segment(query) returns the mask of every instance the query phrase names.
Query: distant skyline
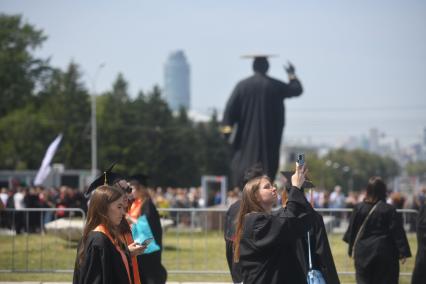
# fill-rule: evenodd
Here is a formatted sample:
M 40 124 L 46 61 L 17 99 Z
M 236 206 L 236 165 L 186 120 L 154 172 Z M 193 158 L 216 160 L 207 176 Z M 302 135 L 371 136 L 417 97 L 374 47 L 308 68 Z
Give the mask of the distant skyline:
M 185 52 L 181 50 L 177 50 L 170 53 L 164 66 L 163 96 L 167 102 L 171 110 L 175 112 L 179 111 L 182 107 L 189 111 L 190 107 L 190 67 L 186 59 Z
M 1 0 L 0 11 L 7 14 L 22 14 L 25 20 L 43 31 L 49 37 L 37 54 L 43 57 L 50 57 L 52 65 L 64 69 L 72 60 L 79 65 L 88 89 L 92 89 L 93 76 L 101 62 L 106 65 L 98 74 L 95 84 L 98 93 L 109 90 L 118 73 L 122 72 L 130 87 L 129 92 L 134 98 L 139 90 L 149 92 L 155 84 L 163 88 L 163 68 L 170 51 L 183 50 L 191 67 L 191 108 L 205 113 L 215 109 L 222 111 L 235 84 L 252 73 L 250 60 L 241 59 L 241 55 L 249 53 L 272 53 L 280 56 L 270 60 L 270 76 L 287 81 L 282 65 L 289 60 L 294 63 L 298 75 L 304 85 L 305 91 L 302 97 L 286 100 L 287 125 L 284 131 L 285 139 L 309 139 L 313 142 L 325 142 L 335 145 L 351 136 L 368 135 L 369 129 L 376 128 L 392 137 L 398 138 L 403 146 L 420 140 L 423 129 L 426 125 L 426 1 L 416 0 L 399 1 L 393 0 L 367 1 L 332 0 L 316 1 L 242 1 L 201 1 L 191 0 L 169 1 L 42 0 Z

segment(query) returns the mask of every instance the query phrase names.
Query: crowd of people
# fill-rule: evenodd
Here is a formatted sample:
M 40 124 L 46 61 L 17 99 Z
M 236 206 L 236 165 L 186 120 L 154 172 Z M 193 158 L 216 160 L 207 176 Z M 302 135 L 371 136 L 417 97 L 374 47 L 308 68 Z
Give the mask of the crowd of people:
M 58 188 L 40 187 L 23 187 L 19 186 L 11 189 L 7 188 L 0 188 L 0 208 L 22 209 L 27 208 L 80 208 L 87 213 L 87 200 L 80 190 L 66 186 L 62 186 Z M 209 204 L 214 206 L 222 204 L 222 197 L 219 190 L 208 200 L 202 196 L 200 187 L 183 188 L 165 187 L 148 187 L 148 192 L 153 202 L 157 208 L 202 208 Z M 336 209 L 345 208 L 354 208 L 356 204 L 361 203 L 364 199 L 366 195 L 365 189 L 358 191 L 351 191 L 346 194 L 340 185 L 336 185 L 333 190 L 319 189 L 315 189 L 312 194 L 313 204 L 315 208 L 332 208 Z M 426 199 L 426 187 L 415 193 L 410 201 L 405 194 L 398 192 L 389 192 L 387 196 L 387 203 L 391 204 L 398 209 L 408 208 L 418 210 L 420 206 Z M 58 210 L 56 211 L 48 211 L 41 213 L 33 212 L 30 214 L 32 222 L 30 222 L 30 232 L 40 232 L 41 226 L 55 219 L 77 214 L 79 212 L 69 212 Z M 225 203 L 228 208 L 235 202 L 241 199 L 242 191 L 237 187 L 227 192 Z M 18 214 L 15 223 L 15 228 L 18 234 L 26 230 L 23 214 Z M 2 212 L 3 218 L 0 218 L 0 228 L 11 228 L 11 218 L 6 218 L 7 213 Z M 164 212 L 160 210 L 161 217 L 173 217 L 173 212 Z M 279 193 L 276 207 L 281 203 L 281 196 Z M 415 226 L 411 225 L 410 230 L 415 230 Z

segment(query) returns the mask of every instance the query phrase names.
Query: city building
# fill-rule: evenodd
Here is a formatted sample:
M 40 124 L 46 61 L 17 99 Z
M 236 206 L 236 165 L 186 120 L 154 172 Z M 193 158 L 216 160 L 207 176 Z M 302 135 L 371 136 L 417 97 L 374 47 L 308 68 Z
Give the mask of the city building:
M 185 54 L 181 49 L 170 54 L 165 64 L 164 69 L 164 97 L 170 108 L 174 112 L 179 111 L 182 107 L 189 111 L 190 105 L 190 67 L 188 63 Z

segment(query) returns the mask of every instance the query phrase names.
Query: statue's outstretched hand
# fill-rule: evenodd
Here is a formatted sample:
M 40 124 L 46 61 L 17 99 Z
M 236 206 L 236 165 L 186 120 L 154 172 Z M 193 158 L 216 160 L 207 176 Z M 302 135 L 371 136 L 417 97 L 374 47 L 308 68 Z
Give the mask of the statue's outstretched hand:
M 285 70 L 289 76 L 295 76 L 295 71 L 296 73 L 294 65 L 290 62 L 288 60 L 288 65 L 286 66 L 285 64 L 284 67 Z

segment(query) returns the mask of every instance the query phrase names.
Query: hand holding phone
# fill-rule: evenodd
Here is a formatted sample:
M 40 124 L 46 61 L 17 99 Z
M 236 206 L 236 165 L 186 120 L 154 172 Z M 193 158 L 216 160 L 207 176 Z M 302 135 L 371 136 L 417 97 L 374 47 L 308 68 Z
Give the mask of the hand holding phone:
M 301 154 L 297 154 L 297 159 L 296 161 L 298 166 L 304 166 L 305 162 L 305 157 L 304 153 L 299 153 Z
M 136 242 L 132 243 L 133 244 L 128 245 L 128 248 L 130 252 L 131 256 L 136 256 L 141 254 L 145 251 L 146 247 Z
M 144 240 L 141 245 L 147 247 L 149 244 L 150 243 L 153 241 L 153 238 L 149 238 L 145 240 Z
M 299 167 L 303 168 L 305 165 L 305 154 L 303 153 L 298 153 L 296 156 L 296 166 Z M 292 175 L 295 173 L 292 171 L 283 171 L 281 173 L 291 185 L 292 184 L 291 179 L 292 181 Z M 305 181 L 303 183 L 302 188 L 314 188 L 315 186 L 309 179 L 306 175 L 305 177 Z

